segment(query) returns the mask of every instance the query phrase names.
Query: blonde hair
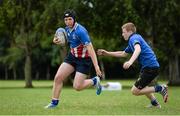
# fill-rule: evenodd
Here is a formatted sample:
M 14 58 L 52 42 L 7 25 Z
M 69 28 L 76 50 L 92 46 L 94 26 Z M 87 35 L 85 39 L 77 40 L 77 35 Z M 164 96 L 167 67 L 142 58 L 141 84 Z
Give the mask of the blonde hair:
M 126 23 L 120 28 L 125 29 L 129 32 L 130 31 L 132 31 L 134 34 L 136 31 L 136 27 L 133 23 L 129 22 L 127 23 Z

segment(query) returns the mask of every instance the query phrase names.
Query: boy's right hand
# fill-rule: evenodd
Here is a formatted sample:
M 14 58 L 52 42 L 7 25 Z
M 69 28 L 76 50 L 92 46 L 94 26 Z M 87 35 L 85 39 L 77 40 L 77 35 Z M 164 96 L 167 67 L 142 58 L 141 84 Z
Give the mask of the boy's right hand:
M 99 67 L 100 66 L 97 66 L 95 67 L 96 73 L 97 76 L 102 77 L 102 73 Z
M 97 52 L 98 55 L 102 56 L 107 54 L 107 51 L 103 49 L 98 49 Z
M 54 36 L 53 43 L 57 44 L 61 44 L 60 38 L 59 40 L 56 36 L 55 38 Z

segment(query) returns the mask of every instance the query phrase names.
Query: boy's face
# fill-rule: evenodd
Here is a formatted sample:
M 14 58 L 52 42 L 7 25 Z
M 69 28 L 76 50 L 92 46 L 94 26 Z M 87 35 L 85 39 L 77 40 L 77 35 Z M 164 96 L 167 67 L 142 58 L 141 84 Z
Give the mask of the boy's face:
M 73 28 L 74 24 L 74 19 L 71 17 L 66 17 L 65 16 L 64 21 L 67 27 L 68 26 L 69 28 Z
M 129 38 L 129 36 L 133 33 L 131 31 L 127 31 L 126 28 L 123 28 L 122 30 L 122 34 L 123 38 L 127 41 Z

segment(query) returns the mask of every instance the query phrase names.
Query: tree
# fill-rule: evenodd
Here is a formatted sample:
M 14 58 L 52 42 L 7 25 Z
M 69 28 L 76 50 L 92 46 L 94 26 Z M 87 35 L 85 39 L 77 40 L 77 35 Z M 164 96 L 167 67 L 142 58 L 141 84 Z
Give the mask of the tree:
M 180 8 L 179 1 L 175 0 L 169 1 L 164 0 L 160 0 L 154 1 L 148 0 L 146 1 L 134 1 L 134 5 L 135 9 L 138 14 L 142 19 L 142 22 L 144 22 L 144 25 L 142 29 L 145 28 L 144 31 L 151 39 L 156 49 L 155 49 L 158 54 L 159 60 L 160 58 L 162 68 L 168 72 L 167 69 L 169 69 L 169 73 L 165 74 L 168 75 L 169 83 L 171 85 L 180 85 L 179 68 L 179 48 L 177 47 L 179 44 L 178 33 L 180 33 L 178 19 L 177 17 L 180 17 L 180 13 L 178 9 Z M 168 63 L 170 65 L 167 65 L 167 61 Z
M 5 57 L 5 58 L 7 62 L 5 63 L 10 63 L 7 58 L 11 58 L 15 59 L 10 61 L 16 61 L 24 59 L 25 61 L 24 71 L 25 81 L 25 87 L 32 87 L 32 71 L 31 67 L 32 59 L 32 54 L 33 48 L 37 46 L 38 44 L 38 35 L 34 26 L 37 22 L 36 23 L 39 14 L 41 13 L 41 10 L 38 5 L 40 5 L 35 1 L 28 1 L 20 0 L 18 1 L 3 1 L 3 6 L 4 4 L 3 11 L 3 16 L 8 18 L 4 18 L 8 20 L 4 21 L 5 26 L 7 26 L 7 34 L 9 37 L 9 39 L 13 39 L 10 41 L 11 45 L 9 49 L 10 49 L 8 53 Z M 33 10 L 37 8 L 40 9 L 35 12 Z M 9 22 L 10 24 L 10 25 L 8 24 Z M 36 5 L 31 5 L 34 4 Z M 14 57 L 9 57 L 12 56 Z
M 5 78 L 8 79 L 8 69 L 13 69 L 13 76 L 15 80 L 16 78 L 16 72 L 17 68 L 16 68 L 18 64 L 18 61 L 22 60 L 22 54 L 21 50 L 15 48 L 15 38 L 13 37 L 14 29 L 15 27 L 13 26 L 17 23 L 16 22 L 12 20 L 14 20 L 16 16 L 15 10 L 15 7 L 12 8 L 11 2 L 7 1 L 2 1 L 4 2 L 1 2 L 2 7 L 0 7 L 0 17 L 1 31 L 0 29 L 1 37 L 2 37 L 4 41 L 3 48 L 3 54 L 1 56 L 0 60 L 5 66 Z M 2 40 L 1 42 L 3 42 Z

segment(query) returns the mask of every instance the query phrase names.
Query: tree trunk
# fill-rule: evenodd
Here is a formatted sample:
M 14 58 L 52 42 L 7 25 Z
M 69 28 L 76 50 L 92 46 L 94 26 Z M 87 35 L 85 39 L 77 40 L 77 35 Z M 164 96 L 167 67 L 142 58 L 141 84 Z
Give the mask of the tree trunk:
M 26 57 L 25 64 L 24 73 L 25 71 L 25 87 L 28 88 L 32 88 L 33 87 L 32 84 L 32 78 L 31 71 L 32 73 L 31 69 L 32 71 L 31 66 L 31 58 L 28 54 Z
M 8 69 L 6 65 L 5 68 L 5 80 L 8 80 Z
M 176 54 L 175 57 L 170 58 L 169 61 L 169 80 L 168 85 L 177 86 L 177 85 L 180 86 L 180 82 L 179 71 L 179 63 L 178 54 Z
M 37 71 L 35 75 L 35 79 L 38 80 L 39 80 L 39 71 Z
M 15 81 L 17 78 L 16 67 L 14 64 L 13 69 L 13 77 Z
M 102 73 L 102 79 L 105 80 L 105 72 L 104 65 L 102 60 L 99 61 L 99 62 Z
M 48 66 L 46 70 L 47 70 L 46 76 L 46 80 L 50 80 L 50 67 Z

